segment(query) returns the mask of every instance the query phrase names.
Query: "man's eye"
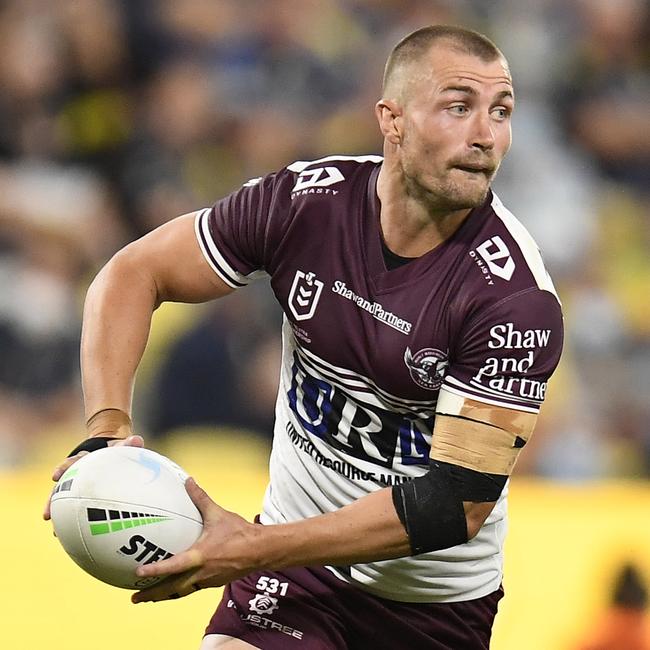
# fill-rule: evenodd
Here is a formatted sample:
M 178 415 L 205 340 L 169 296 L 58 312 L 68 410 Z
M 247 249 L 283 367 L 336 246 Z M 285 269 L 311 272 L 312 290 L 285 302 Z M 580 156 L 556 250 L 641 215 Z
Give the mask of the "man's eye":
M 459 115 L 464 115 L 467 111 L 467 107 L 464 105 L 454 105 L 448 108 L 448 110 L 453 113 Z
M 510 114 L 510 109 L 509 109 L 505 107 L 495 107 L 492 112 L 493 116 L 497 119 L 502 120 L 506 119 Z

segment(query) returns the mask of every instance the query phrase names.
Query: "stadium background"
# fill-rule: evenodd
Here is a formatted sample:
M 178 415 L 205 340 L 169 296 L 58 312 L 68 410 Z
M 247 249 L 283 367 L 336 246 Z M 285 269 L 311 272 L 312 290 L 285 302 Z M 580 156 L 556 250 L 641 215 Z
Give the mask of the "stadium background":
M 0 637 L 1 648 L 194 648 L 219 594 L 212 590 L 178 602 L 131 607 L 127 593 L 93 582 L 70 562 L 40 517 L 52 467 L 82 436 L 77 351 L 83 293 L 96 270 L 120 246 L 174 216 L 211 203 L 248 179 L 297 160 L 335 153 L 378 153 L 381 147 L 372 112 L 387 52 L 400 37 L 423 24 L 446 22 L 475 27 L 491 36 L 510 59 L 517 95 L 513 147 L 495 185 L 504 202 L 524 221 L 542 248 L 565 306 L 568 343 L 534 438 L 518 466 L 511 490 L 511 529 L 506 549 L 506 592 L 495 630 L 494 650 L 577 650 L 605 618 L 614 581 L 624 563 L 634 562 L 642 581 L 650 580 L 650 398 L 650 212 L 650 105 L 649 7 L 641 0 L 59 0 L 6 0 L 0 6 L 0 500 L 3 524 L 0 551 L 5 562 Z M 139 372 L 135 420 L 151 446 L 175 457 L 223 506 L 254 516 L 263 490 L 278 358 L 278 313 L 263 285 L 205 307 L 165 306 L 156 315 L 150 348 Z

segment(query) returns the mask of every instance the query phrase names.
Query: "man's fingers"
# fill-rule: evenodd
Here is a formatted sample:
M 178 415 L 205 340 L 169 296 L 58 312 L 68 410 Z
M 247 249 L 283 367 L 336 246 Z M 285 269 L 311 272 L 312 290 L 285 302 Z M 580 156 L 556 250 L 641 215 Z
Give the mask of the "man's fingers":
M 72 457 L 68 458 L 62 463 L 56 467 L 52 475 L 52 481 L 58 481 L 65 472 L 71 466 L 81 458 L 90 452 L 82 451 Z
M 58 481 L 68 468 L 82 457 L 91 452 L 85 451 L 81 451 L 73 457 L 67 458 L 59 465 L 55 469 L 52 475 L 52 481 Z M 144 447 L 144 440 L 142 436 L 138 435 L 132 435 L 124 439 L 119 439 L 108 443 L 109 446 L 125 446 Z
M 66 471 L 70 467 L 82 457 L 90 452 L 82 451 L 72 457 L 68 458 L 54 469 L 51 479 L 56 483 Z M 54 489 L 53 489 L 47 499 L 43 512 L 43 519 L 47 521 L 51 519 L 51 498 L 54 493 Z
M 70 467 L 81 458 L 89 453 L 88 451 L 81 451 L 74 456 L 67 458 L 55 468 L 52 474 L 52 480 L 57 482 Z M 109 446 L 125 446 L 144 447 L 144 440 L 142 436 L 138 435 L 131 435 L 125 439 L 121 439 L 108 443 Z M 51 493 L 45 505 L 43 512 L 43 519 L 47 521 L 51 519 L 51 507 L 50 509 Z
M 196 548 L 191 548 L 186 551 L 173 556 L 167 559 L 143 565 L 137 568 L 136 573 L 137 577 L 143 577 L 162 576 L 176 574 L 201 566 L 203 562 L 203 556 L 200 550 Z
M 89 452 L 83 451 L 72 457 L 68 458 L 62 463 L 57 466 L 54 470 L 51 477 L 54 482 L 57 482 L 66 471 L 70 467 L 78 460 Z M 53 489 L 48 497 L 43 512 L 43 519 L 47 521 L 51 519 L 51 498 L 54 492 Z
M 151 587 L 135 593 L 131 599 L 134 604 L 145 602 L 156 602 L 165 600 L 176 599 L 192 594 L 201 589 L 196 571 L 189 571 L 182 575 L 170 577 Z
M 116 440 L 118 441 L 108 443 L 109 446 L 125 446 L 144 447 L 144 440 L 142 436 L 135 434 L 124 439 Z
M 43 519 L 47 521 L 51 519 L 51 508 L 50 506 L 51 502 L 51 498 L 54 492 L 54 488 L 48 497 L 43 511 Z

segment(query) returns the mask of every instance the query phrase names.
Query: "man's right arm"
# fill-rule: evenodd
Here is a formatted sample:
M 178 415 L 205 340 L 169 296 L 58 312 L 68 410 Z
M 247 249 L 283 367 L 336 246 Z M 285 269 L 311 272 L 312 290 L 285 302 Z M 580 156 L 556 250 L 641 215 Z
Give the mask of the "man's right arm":
M 135 374 L 147 343 L 153 311 L 164 301 L 195 303 L 204 302 L 226 295 L 234 290 L 216 275 L 204 258 L 194 232 L 195 213 L 177 217 L 119 251 L 98 274 L 88 290 L 84 311 L 81 350 L 81 363 L 86 419 L 103 409 L 119 409 L 130 415 L 132 393 Z
M 195 212 L 174 219 L 120 250 L 104 267 L 93 281 L 88 291 L 84 309 L 81 348 L 81 369 L 88 437 L 115 438 L 126 440 L 108 443 L 142 446 L 141 436 L 131 436 L 130 423 L 131 403 L 135 374 L 147 344 L 153 311 L 164 301 L 195 303 L 208 301 L 229 294 L 234 290 L 219 278 L 206 261 L 196 238 L 194 228 Z M 86 450 L 65 459 L 54 471 L 52 478 L 56 481 Z M 44 518 L 49 519 L 49 498 L 44 513 Z

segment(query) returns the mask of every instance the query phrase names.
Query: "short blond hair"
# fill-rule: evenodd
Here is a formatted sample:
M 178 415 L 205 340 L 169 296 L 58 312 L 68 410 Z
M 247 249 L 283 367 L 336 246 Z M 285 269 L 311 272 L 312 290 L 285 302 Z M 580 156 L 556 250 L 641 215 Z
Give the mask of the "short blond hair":
M 385 66 L 383 78 L 383 91 L 385 92 L 396 76 L 403 67 L 419 60 L 431 49 L 432 45 L 438 41 L 444 41 L 449 47 L 470 55 L 475 56 L 486 62 L 490 62 L 500 58 L 505 59 L 501 51 L 488 37 L 474 30 L 452 25 L 431 25 L 419 29 L 407 35 L 396 44 L 389 56 Z

